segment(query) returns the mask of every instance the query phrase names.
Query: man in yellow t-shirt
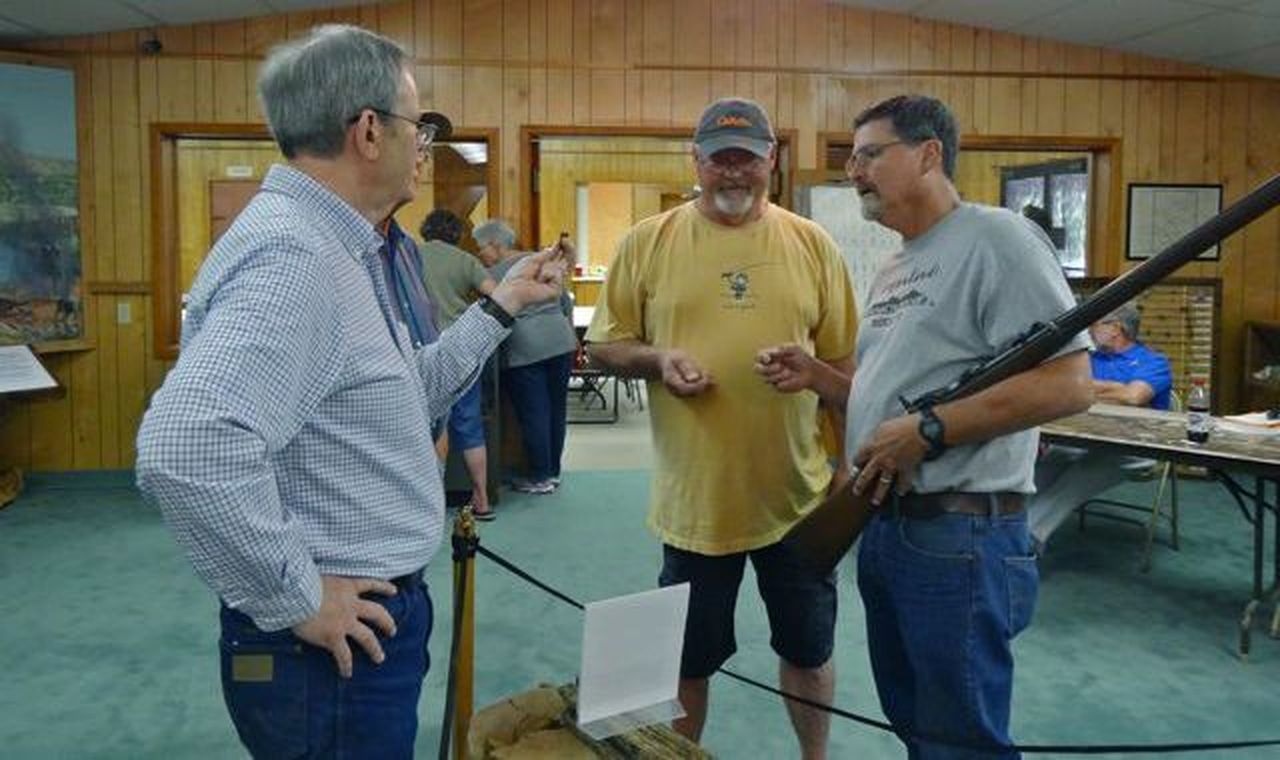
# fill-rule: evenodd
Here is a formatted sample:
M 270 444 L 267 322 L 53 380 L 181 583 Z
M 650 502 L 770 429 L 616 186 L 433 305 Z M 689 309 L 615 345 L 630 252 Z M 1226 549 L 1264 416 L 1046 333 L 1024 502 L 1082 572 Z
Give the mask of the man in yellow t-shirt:
M 656 459 L 649 524 L 665 545 L 661 585 L 691 582 L 691 597 L 681 669 L 680 698 L 688 714 L 675 728 L 696 741 L 705 721 L 709 677 L 736 651 L 732 618 L 746 557 L 751 557 L 771 622 L 773 646 L 781 658 L 780 678 L 783 690 L 829 704 L 834 676 L 831 664 L 836 597 L 834 576 L 815 576 L 779 542 L 783 534 L 824 497 L 834 477 L 818 433 L 818 396 L 811 394 L 778 395 L 752 371 L 758 350 L 783 343 L 797 343 L 832 365 L 850 372 L 856 322 L 851 284 L 835 243 L 815 224 L 769 203 L 766 192 L 776 159 L 776 139 L 764 111 L 752 101 L 725 98 L 708 106 L 694 135 L 693 155 L 701 197 L 638 224 L 619 245 L 586 339 L 591 360 L 614 372 L 648 380 Z M 824 757 L 829 723 L 824 714 L 788 700 L 787 706 L 805 758 Z

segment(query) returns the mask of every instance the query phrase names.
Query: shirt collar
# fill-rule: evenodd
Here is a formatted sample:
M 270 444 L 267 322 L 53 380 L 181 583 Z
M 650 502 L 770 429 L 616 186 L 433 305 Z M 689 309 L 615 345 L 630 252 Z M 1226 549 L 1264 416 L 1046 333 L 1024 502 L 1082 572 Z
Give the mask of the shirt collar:
M 271 167 L 262 184 L 262 189 L 269 192 L 275 192 L 294 198 L 301 204 L 316 212 L 319 219 L 332 227 L 336 238 L 351 257 L 360 262 L 368 252 L 377 252 L 385 244 L 385 240 L 376 228 L 341 197 L 308 174 L 289 165 L 277 164 Z

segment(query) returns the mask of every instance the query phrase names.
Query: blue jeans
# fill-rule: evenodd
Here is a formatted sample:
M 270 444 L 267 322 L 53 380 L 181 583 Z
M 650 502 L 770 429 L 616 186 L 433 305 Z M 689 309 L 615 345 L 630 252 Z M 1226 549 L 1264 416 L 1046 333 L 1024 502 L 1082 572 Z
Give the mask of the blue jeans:
M 388 597 L 369 595 L 387 609 L 398 626 L 395 637 L 379 637 L 386 657 L 382 665 L 374 665 L 362 648 L 352 641 L 353 677 L 341 679 L 330 652 L 301 642 L 288 630 L 263 632 L 244 614 L 222 606 L 221 668 L 224 700 L 242 742 L 254 758 L 412 758 L 417 726 L 417 704 L 429 663 L 426 643 L 432 626 L 432 605 L 424 582 L 416 578 L 399 584 L 398 594 Z
M 476 380 L 472 386 L 458 398 L 451 410 L 448 421 L 448 428 L 451 447 L 463 451 L 485 447 L 485 433 L 482 406 L 482 378 Z
M 561 461 L 566 433 L 568 381 L 574 353 L 570 352 L 527 365 L 507 368 L 504 372 L 504 386 L 509 394 L 521 428 L 522 438 L 529 469 L 528 475 L 531 480 L 545 480 L 560 475 Z
M 973 747 L 1011 744 L 1008 733 L 1013 675 L 1010 641 L 1030 623 L 1038 590 L 1038 575 L 1024 513 L 993 516 L 947 514 L 931 519 L 903 518 L 890 513 L 876 516 L 863 532 L 858 557 L 858 585 L 864 602 L 870 659 L 882 709 L 907 743 L 909 758 L 1017 758 L 1018 753 Z M 911 731 L 970 744 L 968 748 L 904 738 Z

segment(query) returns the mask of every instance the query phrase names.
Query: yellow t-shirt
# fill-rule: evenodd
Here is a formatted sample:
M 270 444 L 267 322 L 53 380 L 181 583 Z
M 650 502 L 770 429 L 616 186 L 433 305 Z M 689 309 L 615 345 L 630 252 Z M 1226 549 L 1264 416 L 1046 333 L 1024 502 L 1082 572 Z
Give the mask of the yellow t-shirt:
M 703 554 L 720 555 L 771 545 L 824 496 L 831 474 L 817 428 L 817 397 L 814 393 L 779 394 L 753 371 L 754 356 L 762 348 L 788 342 L 798 343 L 826 361 L 851 356 L 856 332 L 855 300 L 844 264 L 833 241 L 817 224 L 770 204 L 761 219 L 737 229 L 714 224 L 690 202 L 640 223 L 626 235 L 609 270 L 586 340 L 596 343 L 635 339 L 658 348 L 681 348 L 714 377 L 715 385 L 699 397 L 677 398 L 658 381 L 648 382 L 656 460 L 648 524 L 664 543 Z

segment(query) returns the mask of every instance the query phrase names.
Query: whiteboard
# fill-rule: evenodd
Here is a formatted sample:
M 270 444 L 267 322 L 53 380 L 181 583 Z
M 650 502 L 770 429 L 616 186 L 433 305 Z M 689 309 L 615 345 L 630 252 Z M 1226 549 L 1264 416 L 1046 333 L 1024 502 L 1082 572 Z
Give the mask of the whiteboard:
M 823 185 L 797 187 L 800 212 L 813 220 L 827 231 L 837 243 L 846 264 L 856 298 L 859 316 L 865 308 L 875 273 L 885 260 L 902 249 L 902 239 L 899 234 L 877 223 L 863 219 L 860 200 L 853 186 Z

